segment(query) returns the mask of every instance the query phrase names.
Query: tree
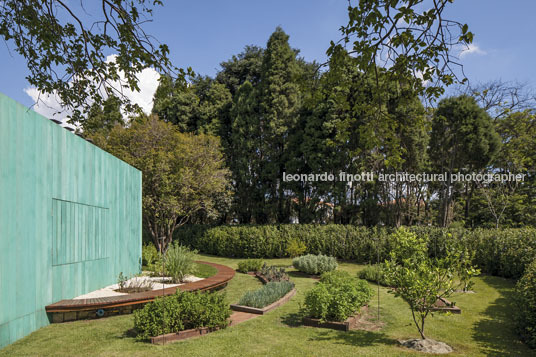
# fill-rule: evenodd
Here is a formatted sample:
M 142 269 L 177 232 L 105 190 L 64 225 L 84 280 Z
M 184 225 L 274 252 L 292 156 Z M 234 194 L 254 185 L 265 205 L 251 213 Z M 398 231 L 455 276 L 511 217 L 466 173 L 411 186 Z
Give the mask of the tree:
M 409 305 L 414 323 L 417 328 L 422 339 L 426 339 L 425 330 L 426 318 L 433 314 L 437 299 L 447 298 L 460 286 L 455 282 L 454 278 L 461 255 L 448 250 L 444 258 L 430 258 L 427 253 L 426 237 L 419 237 L 414 233 L 402 228 L 397 230 L 390 241 L 393 245 L 390 255 L 390 259 L 385 262 L 385 276 L 387 284 L 392 287 L 391 291 L 395 296 L 403 298 Z
M 289 140 L 289 133 L 296 124 L 298 112 L 300 105 L 300 93 L 298 81 L 300 68 L 296 60 L 296 52 L 290 48 L 288 41 L 289 37 L 279 26 L 270 37 L 263 58 L 260 81 L 258 87 L 258 98 L 260 106 L 260 125 L 262 145 L 262 150 L 265 154 L 262 172 L 262 180 L 269 196 L 270 212 L 275 213 L 272 218 L 279 222 L 286 222 L 289 218 L 289 205 L 285 196 L 285 188 L 282 178 L 287 158 L 285 155 Z
M 92 105 L 88 113 L 86 120 L 81 123 L 81 132 L 84 137 L 89 137 L 99 132 L 108 132 L 116 125 L 125 126 L 125 121 L 121 112 L 121 100 L 117 97 L 112 95 L 105 100 L 102 105 L 95 103 Z
M 96 2 L 81 1 L 79 6 L 63 0 L 1 0 L 0 5 L 0 34 L 7 43 L 15 45 L 15 49 L 27 62 L 29 83 L 43 93 L 57 96 L 63 108 L 72 112 L 71 122 L 82 122 L 94 102 L 100 106 L 109 95 L 117 95 L 126 110 L 130 112 L 136 109 L 122 93 L 124 88 L 139 91 L 137 74 L 146 68 L 152 67 L 157 70 L 184 76 L 184 71 L 173 67 L 168 57 L 169 50 L 165 44 L 158 44 L 143 28 L 143 24 L 151 19 L 153 5 L 162 5 L 160 0 L 148 1 L 104 0 Z M 106 55 L 111 53 L 116 55 L 110 60 Z M 99 15 L 93 18 L 87 10 Z
M 369 0 L 359 2 L 354 6 L 353 1 L 349 1 L 348 12 L 349 17 L 348 24 L 341 28 L 342 36 L 341 43 L 331 43 L 328 54 L 333 55 L 345 44 L 351 44 L 351 53 L 355 55 L 357 68 L 364 73 L 377 75 L 378 66 L 386 69 L 385 75 L 395 82 L 407 83 L 419 94 L 429 97 L 439 97 L 444 91 L 443 85 L 466 82 L 463 73 L 456 72 L 456 67 L 461 67 L 452 53 L 452 49 L 465 47 L 472 43 L 473 35 L 468 29 L 467 25 L 445 17 L 446 7 L 454 0 Z M 374 96 L 381 112 L 381 91 Z
M 180 133 L 172 124 L 161 121 L 154 116 L 146 118 L 138 118 L 133 121 L 130 128 L 114 127 L 107 138 L 97 135 L 92 138 L 101 147 L 142 171 L 143 203 L 143 217 L 152 237 L 154 243 L 160 252 L 164 252 L 171 242 L 175 229 L 184 224 L 195 214 L 202 211 L 209 215 L 217 214 L 216 205 L 219 199 L 229 195 L 228 171 L 224 166 L 218 138 L 206 134 L 197 135 Z
M 438 218 L 438 225 L 444 227 L 448 225 L 452 219 L 452 205 L 456 191 L 452 178 L 453 173 L 466 173 L 486 168 L 500 147 L 500 139 L 494 128 L 491 118 L 484 109 L 479 107 L 474 98 L 463 95 L 445 99 L 440 102 L 433 116 L 432 128 L 429 151 L 430 157 L 437 172 L 447 173 L 446 181 L 439 186 L 440 208 Z M 472 194 L 471 183 L 466 183 L 465 187 L 466 205 L 466 217 L 469 210 L 469 204 Z

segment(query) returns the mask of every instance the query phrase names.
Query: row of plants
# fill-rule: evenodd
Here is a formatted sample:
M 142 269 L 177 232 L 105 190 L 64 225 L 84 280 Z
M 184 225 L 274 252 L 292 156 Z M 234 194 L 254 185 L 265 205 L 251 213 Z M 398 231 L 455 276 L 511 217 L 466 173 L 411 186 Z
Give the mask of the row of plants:
M 372 296 L 372 291 L 365 280 L 357 279 L 353 277 L 348 273 L 343 271 L 332 271 L 322 274 L 320 281 L 310 290 L 306 293 L 304 305 L 304 312 L 307 317 L 318 319 L 321 321 L 343 321 L 357 313 L 361 307 L 367 304 Z
M 228 325 L 228 318 L 230 317 L 231 311 L 228 305 L 225 301 L 225 295 L 216 293 L 184 292 L 177 291 L 175 294 L 160 298 L 148 303 L 141 309 L 134 311 L 134 325 L 136 333 L 138 339 L 145 339 L 164 334 L 178 332 L 185 330 L 197 328 L 207 328 L 211 329 L 224 328 Z
M 269 282 L 260 288 L 256 290 L 251 291 L 247 291 L 241 298 L 238 303 L 238 305 L 246 306 L 256 308 L 263 308 L 275 302 L 280 299 L 288 293 L 294 288 L 294 284 L 290 281 L 286 280 L 279 281 Z
M 345 260 L 352 260 L 358 263 L 385 262 L 393 248 L 390 236 L 397 230 L 378 226 L 371 228 L 349 225 L 323 225 L 301 224 L 299 225 L 254 225 L 222 226 L 188 225 L 177 230 L 175 237 L 179 242 L 201 252 L 221 256 L 251 258 L 274 258 L 307 254 L 323 254 Z M 506 229 L 486 229 L 442 228 L 418 226 L 408 229 L 425 239 L 429 256 L 445 257 L 448 251 L 465 249 L 470 261 L 486 273 L 509 278 L 520 278 L 528 264 L 536 258 L 536 228 Z

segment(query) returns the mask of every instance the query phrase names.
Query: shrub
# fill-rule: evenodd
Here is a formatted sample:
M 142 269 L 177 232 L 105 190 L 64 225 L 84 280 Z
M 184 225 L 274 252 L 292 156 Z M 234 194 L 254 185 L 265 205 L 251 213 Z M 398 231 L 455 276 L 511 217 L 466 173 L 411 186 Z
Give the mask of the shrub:
M 260 270 L 263 265 L 263 261 L 260 259 L 247 259 L 249 260 L 240 261 L 238 264 L 238 268 L 237 270 L 242 273 L 246 273 L 251 271 L 255 272 Z
M 270 282 L 264 285 L 260 289 L 253 291 L 249 291 L 244 294 L 240 300 L 238 304 L 240 305 L 252 307 L 257 308 L 263 308 L 280 299 L 294 288 L 294 284 L 289 281 L 281 281 L 279 282 Z
M 142 246 L 142 265 L 145 266 L 149 267 L 154 265 L 159 259 L 159 254 L 154 244 L 150 243 Z
M 307 248 L 304 242 L 303 242 L 296 238 L 292 238 L 288 243 L 286 249 L 286 253 L 292 258 L 294 258 L 302 255 L 306 252 Z
M 310 254 L 293 259 L 293 266 L 298 270 L 305 273 L 310 274 L 316 275 L 324 273 L 330 271 L 335 270 L 338 266 L 335 258 L 323 255 L 315 255 Z
M 310 290 L 306 293 L 304 306 L 305 314 L 310 317 L 319 319 L 322 321 L 343 321 L 354 314 L 363 306 L 367 304 L 372 295 L 372 291 L 369 287 L 366 281 L 354 279 L 348 274 L 341 274 L 338 272 L 335 274 L 323 275 L 323 281 L 319 282 Z
M 259 272 L 262 276 L 263 276 L 270 282 L 274 282 L 286 280 L 289 280 L 289 277 L 284 268 L 273 266 L 268 266 L 265 262 Z
M 209 328 L 223 328 L 227 326 L 230 314 L 230 310 L 224 295 L 215 293 L 185 292 L 178 291 L 173 295 L 157 299 L 148 303 L 141 309 L 134 311 L 134 326 L 136 330 L 138 339 L 145 339 L 163 334 L 182 331 L 188 329 L 204 327 Z
M 182 282 L 186 275 L 195 273 L 196 266 L 195 263 L 195 256 L 197 251 L 192 251 L 188 248 L 175 243 L 169 247 L 165 254 L 165 274 L 170 277 L 173 283 Z
M 515 317 L 516 318 L 517 330 L 524 341 L 532 348 L 536 348 L 536 260 L 534 260 L 527 268 L 524 274 L 516 284 L 514 300 L 517 306 Z
M 368 265 L 362 270 L 357 273 L 358 278 L 367 280 L 368 281 L 376 283 L 383 286 L 388 286 L 385 277 L 385 265 L 386 264 L 382 263 L 378 265 Z

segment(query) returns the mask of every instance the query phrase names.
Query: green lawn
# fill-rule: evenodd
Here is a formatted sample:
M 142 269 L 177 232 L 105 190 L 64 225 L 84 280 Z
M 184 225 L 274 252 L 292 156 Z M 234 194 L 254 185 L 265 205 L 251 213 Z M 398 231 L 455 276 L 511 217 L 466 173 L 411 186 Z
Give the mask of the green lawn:
M 41 355 L 71 356 L 75 355 L 138 356 L 168 355 L 197 356 L 415 356 L 424 355 L 399 347 L 397 340 L 418 337 L 418 333 L 412 322 L 409 309 L 403 301 L 388 294 L 386 289 L 380 288 L 380 311 L 383 327 L 378 331 L 360 331 L 342 332 L 300 326 L 298 312 L 305 293 L 314 284 L 314 280 L 293 274 L 293 269 L 288 269 L 299 293 L 288 303 L 268 314 L 229 328 L 198 338 L 161 346 L 136 341 L 131 332 L 133 324 L 131 315 L 51 325 L 41 329 L 0 351 L 0 356 Z M 495 277 L 485 276 L 476 279 L 475 294 L 458 294 L 452 299 L 463 311 L 461 315 L 436 315 L 427 321 L 427 336 L 448 343 L 456 350 L 452 355 L 469 356 L 530 356 L 536 354 L 524 346 L 516 337 L 511 318 L 513 308 L 510 301 L 513 285 L 511 281 Z M 236 302 L 245 290 L 258 288 L 260 284 L 254 277 L 238 273 L 224 291 L 230 304 Z M 227 265 L 236 269 L 238 260 L 201 255 L 199 259 Z M 355 274 L 362 266 L 343 262 L 338 268 Z M 370 311 L 374 320 L 377 310 L 377 296 L 373 297 Z M 290 265 L 290 259 L 268 260 L 269 264 Z

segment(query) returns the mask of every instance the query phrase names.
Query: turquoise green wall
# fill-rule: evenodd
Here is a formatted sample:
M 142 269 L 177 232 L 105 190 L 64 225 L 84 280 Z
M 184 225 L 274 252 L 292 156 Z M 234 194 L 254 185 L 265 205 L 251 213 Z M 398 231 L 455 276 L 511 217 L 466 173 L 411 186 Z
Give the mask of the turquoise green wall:
M 119 272 L 129 275 L 139 272 L 141 256 L 141 172 L 31 110 L 0 94 L 0 348 L 49 323 L 44 307 L 59 300 L 72 298 L 116 282 Z

